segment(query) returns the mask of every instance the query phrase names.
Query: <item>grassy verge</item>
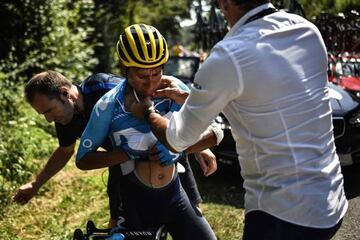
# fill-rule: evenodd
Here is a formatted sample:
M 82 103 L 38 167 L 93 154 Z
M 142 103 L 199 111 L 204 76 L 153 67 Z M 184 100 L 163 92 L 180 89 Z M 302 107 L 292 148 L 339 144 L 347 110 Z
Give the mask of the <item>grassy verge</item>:
M 76 228 L 80 228 L 84 230 L 87 220 L 92 219 L 99 228 L 106 228 L 108 219 L 108 202 L 105 185 L 107 177 L 107 171 L 101 170 L 85 172 L 78 171 L 73 164 L 70 164 L 41 190 L 38 196 L 25 206 L 21 206 L 13 204 L 8 205 L 4 210 L 5 214 L 0 221 L 0 239 L 5 240 L 24 239 L 28 240 L 33 239 L 71 239 L 73 232 Z M 219 239 L 226 240 L 241 239 L 243 212 L 241 207 L 242 199 L 242 194 L 239 190 L 239 185 L 232 182 L 224 176 L 216 175 L 207 179 L 197 174 L 200 190 L 203 196 L 204 200 L 201 207 L 205 216 L 214 230 Z

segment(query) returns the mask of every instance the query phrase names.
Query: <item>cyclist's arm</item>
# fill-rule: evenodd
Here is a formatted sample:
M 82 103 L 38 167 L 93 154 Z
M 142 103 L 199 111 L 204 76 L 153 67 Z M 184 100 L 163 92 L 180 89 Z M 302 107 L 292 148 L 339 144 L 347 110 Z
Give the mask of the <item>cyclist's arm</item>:
M 81 159 L 81 161 L 78 161 L 76 164 L 77 167 L 82 170 L 89 170 L 103 168 L 112 166 L 117 164 L 126 162 L 129 158 L 127 154 L 124 151 L 120 150 L 115 150 L 107 152 L 101 151 L 95 151 L 86 153 Z
M 116 150 L 109 152 L 97 151 L 98 147 L 105 141 L 108 135 L 111 124 L 111 120 L 113 111 L 115 106 L 115 102 L 116 92 L 118 88 L 116 87 L 102 97 L 96 104 L 93 109 L 88 123 L 82 135 L 76 157 L 76 165 L 79 169 L 84 170 L 96 169 L 101 168 L 112 166 L 116 164 L 123 163 L 129 159 L 128 155 L 124 152 L 120 150 Z
M 34 180 L 27 183 L 23 185 L 18 189 L 16 191 L 13 196 L 13 201 L 17 203 L 24 204 L 31 200 L 41 187 L 43 185 L 64 167 L 67 163 L 73 154 L 74 150 L 75 143 L 71 145 L 64 147 L 60 146 L 56 149 L 48 160 L 46 164 Z

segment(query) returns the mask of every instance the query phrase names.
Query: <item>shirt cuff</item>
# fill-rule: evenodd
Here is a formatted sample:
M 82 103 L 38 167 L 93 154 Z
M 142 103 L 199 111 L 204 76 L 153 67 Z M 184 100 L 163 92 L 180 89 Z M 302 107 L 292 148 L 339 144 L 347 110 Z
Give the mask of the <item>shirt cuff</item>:
M 181 152 L 188 148 L 188 147 L 184 141 L 182 141 L 177 134 L 178 129 L 176 129 L 176 121 L 174 118 L 174 113 L 172 117 L 171 117 L 166 130 L 166 138 L 168 143 L 172 148 L 178 152 Z
M 214 122 L 210 125 L 210 129 L 212 130 L 216 137 L 217 141 L 216 145 L 219 145 L 222 140 L 224 136 L 224 133 L 222 129 L 221 128 L 220 124 L 218 124 L 215 122 Z

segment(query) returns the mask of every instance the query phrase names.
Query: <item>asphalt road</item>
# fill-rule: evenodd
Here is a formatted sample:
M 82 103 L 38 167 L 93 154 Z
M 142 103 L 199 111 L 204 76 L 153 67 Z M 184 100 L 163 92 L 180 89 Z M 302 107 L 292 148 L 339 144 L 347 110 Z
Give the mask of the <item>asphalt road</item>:
M 242 186 L 242 182 L 239 181 L 238 170 L 234 171 L 234 167 L 230 168 L 224 168 L 224 166 L 218 166 L 220 167 L 214 176 L 206 179 L 202 177 L 198 177 L 197 180 L 200 192 L 205 192 L 209 201 L 222 203 L 226 204 L 230 204 L 239 208 L 243 208 L 244 201 L 239 201 L 239 199 L 243 200 L 244 192 Z M 351 166 L 341 168 L 344 176 L 344 183 L 345 191 L 349 204 L 348 210 L 343 220 L 342 225 L 332 240 L 360 240 L 360 164 Z M 201 171 L 197 164 L 192 164 L 195 175 L 200 174 L 201 176 Z M 226 200 L 225 200 L 218 196 L 226 196 Z M 222 190 L 224 194 L 219 194 Z M 193 163 L 196 161 L 191 161 L 189 162 Z
M 344 176 L 345 193 L 349 201 L 349 207 L 347 212 L 343 220 L 343 224 L 334 237 L 333 240 L 360 240 L 360 165 L 355 165 L 353 166 L 343 167 L 342 171 Z

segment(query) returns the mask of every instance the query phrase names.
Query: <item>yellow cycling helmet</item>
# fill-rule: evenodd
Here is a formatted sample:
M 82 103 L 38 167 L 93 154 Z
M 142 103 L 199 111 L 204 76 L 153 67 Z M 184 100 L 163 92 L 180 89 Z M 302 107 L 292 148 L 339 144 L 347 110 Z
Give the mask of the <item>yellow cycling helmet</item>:
M 144 24 L 135 24 L 126 28 L 124 32 L 120 36 L 119 40 L 117 43 L 117 52 L 121 62 L 125 67 L 152 68 L 160 66 L 166 63 L 169 56 L 167 44 L 165 39 L 155 27 Z

